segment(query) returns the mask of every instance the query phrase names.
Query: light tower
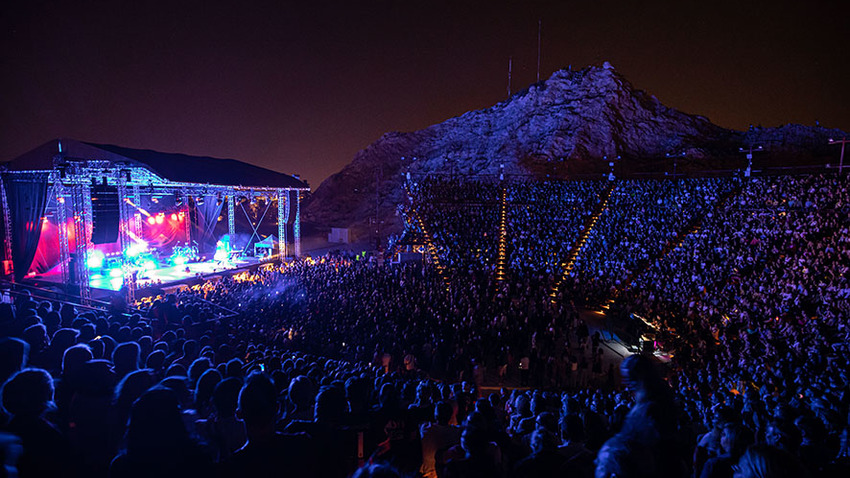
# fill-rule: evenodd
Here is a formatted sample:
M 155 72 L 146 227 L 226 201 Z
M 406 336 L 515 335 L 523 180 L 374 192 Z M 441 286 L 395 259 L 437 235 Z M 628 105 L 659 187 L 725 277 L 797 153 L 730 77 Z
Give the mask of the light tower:
M 845 146 L 848 141 L 845 137 L 840 140 L 829 139 L 828 144 L 832 145 L 835 144 L 841 144 L 840 160 L 839 167 L 839 178 L 842 174 L 843 166 L 844 152 Z
M 753 152 L 758 152 L 763 151 L 763 146 L 755 146 L 751 143 L 748 149 L 740 148 L 738 152 L 745 153 L 748 161 L 748 165 L 745 171 L 745 177 L 749 178 L 751 174 Z
M 677 153 L 666 153 L 665 157 L 673 159 L 673 180 L 675 181 L 677 174 L 677 166 L 678 158 L 682 158 L 686 157 L 686 151 L 682 151 Z

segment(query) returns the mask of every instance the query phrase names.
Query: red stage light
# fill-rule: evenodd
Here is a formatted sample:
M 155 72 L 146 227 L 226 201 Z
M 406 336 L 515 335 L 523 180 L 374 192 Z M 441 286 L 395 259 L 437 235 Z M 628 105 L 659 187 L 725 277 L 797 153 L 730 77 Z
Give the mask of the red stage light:
M 175 221 L 175 223 L 178 219 L 178 217 L 176 213 L 172 213 L 170 217 L 171 219 L 171 221 Z
M 156 223 L 159 224 L 163 224 L 164 220 L 164 215 L 162 214 L 160 214 L 156 216 Z
M 151 225 L 152 225 L 156 223 L 156 219 L 152 216 L 149 216 L 147 220 L 147 222 Z

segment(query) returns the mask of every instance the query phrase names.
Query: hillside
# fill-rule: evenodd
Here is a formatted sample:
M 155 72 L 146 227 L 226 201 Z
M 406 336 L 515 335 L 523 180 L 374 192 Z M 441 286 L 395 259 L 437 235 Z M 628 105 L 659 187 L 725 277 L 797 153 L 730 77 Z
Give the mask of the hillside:
M 358 153 L 350 164 L 323 182 L 305 205 L 304 220 L 319 227 L 351 227 L 361 232 L 375 215 L 392 229 L 399 222 L 395 215 L 396 206 L 402 199 L 402 180 L 408 172 L 414 177 L 430 174 L 498 175 L 502 166 L 505 174 L 563 177 L 599 177 L 609 171 L 610 158 L 620 158 L 615 167 L 618 175 L 669 170 L 672 160 L 665 157 L 669 153 L 685 154 L 677 160 L 678 171 L 690 172 L 743 167 L 745 160 L 738 149 L 751 143 L 762 144 L 769 153 L 759 153 L 759 160 L 778 164 L 828 162 L 836 153 L 825 144 L 829 137 L 840 135 L 841 131 L 790 124 L 777 128 L 752 128 L 746 133 L 715 126 L 705 117 L 687 114 L 661 104 L 655 97 L 636 89 L 607 63 L 601 67 L 589 67 L 579 71 L 559 70 L 550 77 L 489 108 L 470 112 L 418 131 L 403 133 L 389 132 Z

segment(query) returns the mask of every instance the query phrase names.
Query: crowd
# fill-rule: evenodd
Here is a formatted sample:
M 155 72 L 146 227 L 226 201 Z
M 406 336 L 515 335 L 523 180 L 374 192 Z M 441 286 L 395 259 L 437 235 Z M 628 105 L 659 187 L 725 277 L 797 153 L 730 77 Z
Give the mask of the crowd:
M 499 229 L 498 204 L 501 188 L 498 183 L 458 178 L 432 176 L 417 182 L 410 182 L 407 187 L 412 199 L 408 214 L 422 220 L 427 225 L 434 244 L 445 266 L 464 272 L 472 268 L 492 267 L 495 263 Z M 428 198 L 425 202 L 420 198 Z
M 579 237 L 590 217 L 598 206 L 607 184 L 602 181 L 548 181 L 538 183 L 520 182 L 511 184 L 507 189 L 506 200 L 508 205 L 507 226 L 510 271 L 516 275 L 558 274 L 563 268 L 562 264 Z
M 330 256 L 225 277 L 138 304 L 129 314 L 87 310 L 21 295 L 0 305 L 1 459 L 10 476 L 426 476 L 430 477 L 525 476 L 676 476 L 711 477 L 846 476 L 850 465 L 847 332 L 849 258 L 846 185 L 833 176 L 803 176 L 747 180 L 617 181 L 593 234 L 588 237 L 577 274 L 552 300 L 562 254 L 574 243 L 609 182 L 533 183 L 503 187 L 480 183 L 417 185 L 413 204 L 455 268 L 449 289 L 437 269 L 423 264 L 382 265 Z M 656 342 L 674 355 L 663 368 L 649 354 L 629 356 L 616 368 L 600 333 L 589 330 L 579 307 L 596 306 L 613 296 L 612 315 L 627 321 L 645 317 Z M 498 283 L 493 270 L 499 207 L 507 207 L 511 262 L 508 280 Z M 440 205 L 424 210 L 429 194 L 451 199 Z M 593 275 L 596 289 L 575 281 Z
M 612 289 L 620 288 L 628 278 L 638 272 L 663 251 L 667 245 L 674 242 L 695 220 L 709 214 L 718 201 L 732 190 L 734 183 L 731 179 L 705 178 L 689 178 L 675 181 L 629 180 L 618 181 L 612 192 L 607 206 L 589 235 L 577 259 L 572 284 L 573 289 L 579 291 L 586 297 L 595 294 L 590 300 L 595 303 L 604 298 L 599 294 L 610 295 Z

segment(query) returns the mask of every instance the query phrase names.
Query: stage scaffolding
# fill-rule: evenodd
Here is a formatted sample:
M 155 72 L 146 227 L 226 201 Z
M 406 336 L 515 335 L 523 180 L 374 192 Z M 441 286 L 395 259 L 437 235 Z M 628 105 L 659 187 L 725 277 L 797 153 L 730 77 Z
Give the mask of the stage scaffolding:
M 252 201 L 263 196 L 268 202 L 277 201 L 278 207 L 279 261 L 287 259 L 286 226 L 291 223 L 293 228 L 293 256 L 300 256 L 300 192 L 309 188 L 290 188 L 201 184 L 171 181 L 161 177 L 140 163 L 124 163 L 107 160 L 93 160 L 68 157 L 61 153 L 53 157 L 53 170 L 8 171 L 9 174 L 48 173 L 51 198 L 54 205 L 52 213 L 58 227 L 60 264 L 63 283 L 78 287 L 79 296 L 85 304 L 91 297 L 88 261 L 93 228 L 92 187 L 105 185 L 117 188 L 119 211 L 119 243 L 123 252 L 132 244 L 131 235 L 140 237 L 142 229 L 142 215 L 139 211 L 142 196 L 179 196 L 187 209 L 192 198 L 215 196 L 227 205 L 228 230 L 232 237 L 236 232 L 235 207 L 244 200 Z M 135 299 L 135 273 L 126 261 L 122 261 L 123 282 L 128 301 Z M 7 232 L 4 246 L 7 250 L 6 257 L 10 257 L 10 218 L 4 189 L 0 193 L 4 195 L 4 222 Z M 186 218 L 187 240 L 191 240 L 191 223 L 188 212 Z M 290 219 L 291 195 L 295 198 L 296 216 Z M 72 251 L 70 235 L 73 231 L 74 247 Z M 70 231 L 66 221 L 73 218 Z

